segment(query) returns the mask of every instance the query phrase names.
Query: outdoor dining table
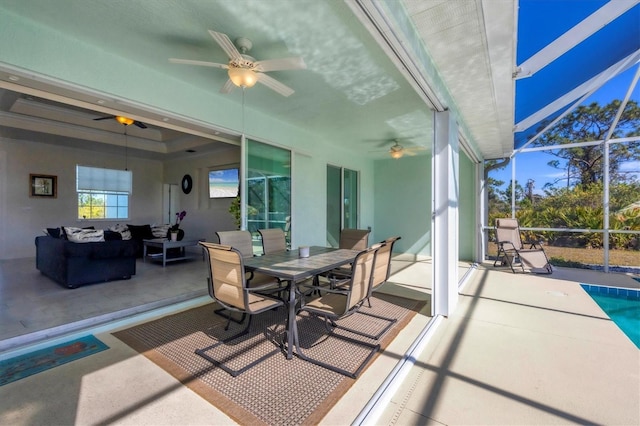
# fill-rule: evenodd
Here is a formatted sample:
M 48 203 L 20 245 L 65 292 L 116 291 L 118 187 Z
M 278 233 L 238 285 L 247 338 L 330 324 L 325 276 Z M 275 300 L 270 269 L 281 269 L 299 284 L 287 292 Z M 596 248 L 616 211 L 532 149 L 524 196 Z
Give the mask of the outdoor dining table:
M 300 257 L 298 250 L 287 251 L 248 258 L 244 258 L 244 266 L 247 271 L 257 272 L 275 277 L 287 282 L 289 295 L 288 304 L 287 353 L 287 359 L 291 359 L 293 354 L 294 336 L 293 327 L 295 326 L 296 316 L 295 308 L 296 304 L 296 284 L 314 276 L 353 262 L 360 251 L 317 246 L 310 246 L 308 257 Z

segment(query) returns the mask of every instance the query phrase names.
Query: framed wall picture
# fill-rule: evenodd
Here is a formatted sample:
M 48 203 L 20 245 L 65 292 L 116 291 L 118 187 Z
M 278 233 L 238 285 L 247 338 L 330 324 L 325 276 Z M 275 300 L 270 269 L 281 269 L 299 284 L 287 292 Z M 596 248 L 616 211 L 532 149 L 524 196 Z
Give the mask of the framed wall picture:
M 29 191 L 30 197 L 40 197 L 57 198 L 57 176 L 48 175 L 30 174 L 29 177 Z

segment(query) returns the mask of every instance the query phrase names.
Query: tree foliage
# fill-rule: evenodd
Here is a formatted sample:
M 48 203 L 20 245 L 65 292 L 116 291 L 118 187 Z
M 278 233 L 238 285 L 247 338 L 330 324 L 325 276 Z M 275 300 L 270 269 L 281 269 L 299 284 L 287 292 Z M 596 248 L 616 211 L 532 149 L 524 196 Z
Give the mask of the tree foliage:
M 604 174 L 604 144 L 584 145 L 544 151 L 558 158 L 547 164 L 564 172 L 564 178 L 557 179 L 554 183 L 545 185 L 544 195 L 536 195 L 532 193 L 533 175 L 529 178 L 524 188 L 518 181 L 514 182 L 516 215 L 522 227 L 538 228 L 566 228 L 599 230 L 604 228 L 603 180 Z M 595 103 L 579 107 L 546 132 L 535 142 L 534 146 L 559 146 L 584 142 L 601 141 L 605 139 L 630 138 L 640 136 L 640 108 L 635 100 L 629 102 L 620 118 L 616 129 L 609 135 L 609 131 L 621 104 L 617 99 L 604 106 Z M 640 182 L 637 177 L 637 171 L 625 170 L 624 164 L 640 161 L 640 139 L 609 144 L 609 230 L 640 230 L 640 208 L 632 204 L 640 201 Z M 509 162 L 493 160 L 485 163 L 485 173 L 489 197 L 489 223 L 494 224 L 497 217 L 511 217 L 512 193 L 512 182 L 503 190 L 504 182 L 488 177 L 489 171 L 504 168 Z M 574 233 L 553 231 L 536 233 L 551 245 L 599 248 L 603 246 L 603 234 L 599 232 Z M 622 233 L 611 233 L 609 243 L 611 248 L 623 248 L 640 249 L 640 237 L 634 234 Z
M 621 100 L 615 100 L 602 107 L 596 102 L 584 106 L 580 106 L 563 118 L 531 145 L 535 146 L 549 146 L 583 142 L 603 141 L 607 136 L 614 121 L 621 104 Z M 573 147 L 547 151 L 559 159 L 548 163 L 551 167 L 566 171 L 568 186 L 579 185 L 587 185 L 599 182 L 603 179 L 604 152 L 602 144 L 594 145 Z M 640 140 L 631 142 L 611 144 L 609 152 L 609 172 L 611 181 L 626 181 L 634 178 L 621 168 L 622 164 L 629 161 L 640 161 Z M 630 100 L 626 107 L 609 139 L 640 136 L 640 107 L 636 101 Z M 540 130 L 547 124 L 543 124 Z M 557 183 L 564 179 L 558 179 Z

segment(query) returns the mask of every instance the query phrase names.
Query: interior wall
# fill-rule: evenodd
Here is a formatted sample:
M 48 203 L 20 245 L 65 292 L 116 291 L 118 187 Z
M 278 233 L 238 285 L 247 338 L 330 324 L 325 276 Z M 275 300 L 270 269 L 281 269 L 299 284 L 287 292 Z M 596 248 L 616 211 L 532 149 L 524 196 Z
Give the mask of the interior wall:
M 5 138 L 0 134 L 0 150 L 6 158 L 6 166 L 0 170 L 0 178 L 4 184 L 1 189 L 5 207 L 0 218 L 2 237 L 0 241 L 0 259 L 8 259 L 35 256 L 34 237 L 43 234 L 43 229 L 50 227 L 68 226 L 83 227 L 92 225 L 101 230 L 118 222 L 114 221 L 77 220 L 76 174 L 75 169 L 77 164 L 95 167 L 123 169 L 125 165 L 124 156 L 97 154 L 90 151 L 56 146 L 30 141 L 14 140 Z M 137 224 L 158 222 L 161 218 L 162 184 L 162 162 L 156 161 L 127 158 L 128 169 L 133 171 L 133 196 L 130 200 L 129 220 L 120 222 Z M 57 176 L 57 198 L 29 197 L 29 173 Z
M 209 198 L 208 181 L 208 173 L 210 169 L 224 165 L 239 166 L 240 162 L 240 147 L 231 145 L 226 149 L 204 155 L 196 155 L 191 158 L 166 161 L 164 165 L 164 183 L 177 184 L 180 189 L 183 176 L 189 174 L 193 181 L 193 188 L 189 194 L 185 194 L 182 190 L 178 191 L 176 207 L 178 212 L 185 210 L 187 213 L 180 226 L 185 231 L 185 238 L 202 238 L 212 242 L 217 242 L 216 231 L 236 230 L 234 218 L 228 211 L 233 198 Z M 172 223 L 176 222 L 174 217 Z
M 459 157 L 459 207 L 458 211 L 459 225 L 459 259 L 471 261 L 475 259 L 475 236 L 477 232 L 475 224 L 476 212 L 476 182 L 475 165 L 461 149 Z
M 371 241 L 379 241 L 392 236 L 402 236 L 401 240 L 397 241 L 394 246 L 394 252 L 402 252 L 422 256 L 431 256 L 431 155 L 421 155 L 412 157 L 406 156 L 399 159 L 391 159 L 379 160 L 375 162 L 375 178 L 376 198 L 374 203 L 375 217 L 375 226 Z
M 208 199 L 207 173 L 210 166 L 239 162 L 239 147 L 232 146 L 227 150 L 179 161 L 167 161 L 164 165 L 161 161 L 127 157 L 127 168 L 133 172 L 133 191 L 130 201 L 129 219 L 123 220 L 77 220 L 77 198 L 75 188 L 75 166 L 79 164 L 88 166 L 121 169 L 125 166 L 125 156 L 101 154 L 86 150 L 63 147 L 31 141 L 14 140 L 4 137 L 0 134 L 0 249 L 0 259 L 11 259 L 35 256 L 34 238 L 42 233 L 46 227 L 72 226 L 79 227 L 94 226 L 98 229 L 104 229 L 117 223 L 141 225 L 163 223 L 163 183 L 180 183 L 184 174 L 192 174 L 194 187 L 190 194 L 179 193 L 178 209 L 187 211 L 187 215 L 181 225 L 187 236 L 215 241 L 215 231 L 234 229 L 233 219 L 228 210 L 231 199 Z M 33 198 L 29 196 L 29 173 L 57 176 L 57 198 Z

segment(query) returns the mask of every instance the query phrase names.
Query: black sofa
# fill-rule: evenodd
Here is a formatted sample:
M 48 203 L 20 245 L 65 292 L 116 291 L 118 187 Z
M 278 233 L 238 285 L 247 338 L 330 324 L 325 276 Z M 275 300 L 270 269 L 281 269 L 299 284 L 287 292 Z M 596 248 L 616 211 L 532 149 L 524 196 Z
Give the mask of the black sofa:
M 136 273 L 136 242 L 132 240 L 113 240 L 101 242 L 94 242 L 78 243 L 59 238 L 55 238 L 49 235 L 35 237 L 36 251 L 36 268 L 42 273 L 60 284 L 69 288 L 75 288 L 81 285 L 114 280 L 129 279 Z

